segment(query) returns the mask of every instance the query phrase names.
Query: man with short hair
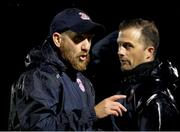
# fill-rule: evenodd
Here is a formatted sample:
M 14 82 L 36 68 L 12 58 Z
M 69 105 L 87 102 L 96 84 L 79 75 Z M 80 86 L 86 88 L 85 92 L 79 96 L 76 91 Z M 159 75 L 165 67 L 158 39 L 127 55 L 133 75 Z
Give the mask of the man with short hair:
M 26 70 L 13 85 L 12 89 L 9 119 L 9 130 L 59 130 L 63 131 L 68 130 L 80 131 L 89 130 L 93 130 L 93 125 L 97 118 L 102 118 L 111 115 L 116 115 L 114 116 L 122 115 L 122 111 L 126 111 L 126 108 L 122 106 L 119 102 L 116 102 L 117 99 L 125 98 L 127 96 L 119 95 L 115 95 L 105 99 L 95 106 L 95 95 L 93 87 L 91 83 L 81 72 L 85 70 L 89 61 L 89 52 L 93 35 L 101 30 L 102 26 L 92 21 L 86 13 L 76 8 L 68 8 L 57 14 L 51 22 L 49 35 L 43 44 L 36 47 L 30 51 L 26 58 Z
M 177 109 L 175 101 L 172 93 L 176 87 L 176 83 L 179 76 L 177 70 L 170 61 L 163 61 L 157 58 L 156 54 L 159 44 L 159 34 L 158 30 L 153 21 L 150 21 L 142 19 L 132 19 L 134 20 L 124 21 L 120 24 L 119 28 L 118 39 L 117 37 L 119 59 L 121 64 L 121 70 L 123 74 L 120 80 L 119 89 L 119 93 L 128 95 L 125 100 L 119 100 L 128 110 L 121 118 L 112 116 L 112 119 L 114 130 L 133 130 L 137 131 L 144 130 L 142 131 L 149 130 L 155 131 L 160 130 L 177 130 L 177 121 L 179 113 Z

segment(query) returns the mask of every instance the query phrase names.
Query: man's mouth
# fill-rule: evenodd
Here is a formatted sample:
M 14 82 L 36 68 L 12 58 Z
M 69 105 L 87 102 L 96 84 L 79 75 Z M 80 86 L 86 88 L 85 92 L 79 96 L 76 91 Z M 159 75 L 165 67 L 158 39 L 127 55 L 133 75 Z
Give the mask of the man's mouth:
M 87 55 L 80 55 L 80 60 L 83 61 L 87 60 Z
M 130 62 L 127 60 L 122 59 L 121 61 L 120 59 L 121 64 L 128 64 Z

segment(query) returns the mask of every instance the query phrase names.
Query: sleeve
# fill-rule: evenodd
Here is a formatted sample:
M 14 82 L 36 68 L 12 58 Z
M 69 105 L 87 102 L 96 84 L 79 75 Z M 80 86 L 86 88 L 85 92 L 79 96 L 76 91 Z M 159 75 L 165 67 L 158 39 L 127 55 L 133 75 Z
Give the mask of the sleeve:
M 111 60 L 114 56 L 116 56 L 118 48 L 117 45 L 118 47 L 117 43 L 118 31 L 114 31 L 112 32 L 96 43 L 92 48 L 92 52 L 93 62 L 96 64 L 100 63 L 102 61 L 107 61 L 107 58 Z
M 140 115 L 138 119 L 139 129 L 140 130 L 161 131 L 167 131 L 176 130 L 177 118 L 178 115 L 176 107 L 171 103 L 173 102 L 169 102 L 164 98 L 160 98 L 162 99 L 157 99 L 148 105 L 143 111 Z
M 64 130 L 66 122 L 65 117 L 62 112 L 63 93 L 61 84 L 56 77 L 57 76 L 38 70 L 40 71 L 30 72 L 24 75 L 14 88 L 14 109 L 16 109 L 16 116 L 14 116 L 14 127 L 20 127 L 20 129 L 25 130 Z M 17 118 L 18 118 L 19 122 L 15 123 Z

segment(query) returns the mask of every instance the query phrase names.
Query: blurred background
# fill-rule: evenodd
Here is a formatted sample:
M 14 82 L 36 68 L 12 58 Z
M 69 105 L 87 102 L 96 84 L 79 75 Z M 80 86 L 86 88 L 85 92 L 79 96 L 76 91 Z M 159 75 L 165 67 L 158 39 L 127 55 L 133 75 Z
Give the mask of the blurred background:
M 157 1 L 149 0 L 139 1 L 125 0 L 127 1 L 119 0 L 76 0 L 7 0 L 5 6 L 7 10 L 4 12 L 5 16 L 5 26 L 1 27 L 7 31 L 3 32 L 5 41 L 1 43 L 1 67 L 2 72 L 1 81 L 1 94 L 0 98 L 1 104 L 0 118 L 1 116 L 0 130 L 7 130 L 7 123 L 8 117 L 10 96 L 10 92 L 11 84 L 17 79 L 20 74 L 24 69 L 24 59 L 28 51 L 34 46 L 43 42 L 47 35 L 49 30 L 49 25 L 53 17 L 60 11 L 66 8 L 71 7 L 77 7 L 87 12 L 91 17 L 95 21 L 102 24 L 106 27 L 105 33 L 95 37 L 93 43 L 97 42 L 110 33 L 118 29 L 118 25 L 122 20 L 127 19 L 136 18 L 140 17 L 145 19 L 154 20 L 159 29 L 160 35 L 160 48 L 159 53 L 161 57 L 167 58 L 171 58 L 177 66 L 180 69 L 179 48 L 178 50 L 179 45 L 180 33 L 180 9 L 177 2 L 169 1 Z M 104 98 L 104 96 L 108 95 L 106 90 L 102 89 L 97 89 L 97 95 L 99 99 Z M 178 89 L 176 94 L 178 95 L 180 90 Z

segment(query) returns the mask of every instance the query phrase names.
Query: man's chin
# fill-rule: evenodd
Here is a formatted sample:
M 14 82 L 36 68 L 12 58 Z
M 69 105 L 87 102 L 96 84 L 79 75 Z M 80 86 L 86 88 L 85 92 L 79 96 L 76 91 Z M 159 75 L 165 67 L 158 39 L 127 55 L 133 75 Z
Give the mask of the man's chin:
M 80 71 L 85 71 L 87 68 L 87 64 L 82 64 L 80 65 L 81 64 L 73 66 L 75 70 Z
M 125 72 L 131 70 L 130 68 L 125 67 L 121 67 L 121 71 Z
M 78 71 L 84 71 L 88 68 L 84 67 L 86 68 L 82 67 L 75 67 L 74 69 Z

